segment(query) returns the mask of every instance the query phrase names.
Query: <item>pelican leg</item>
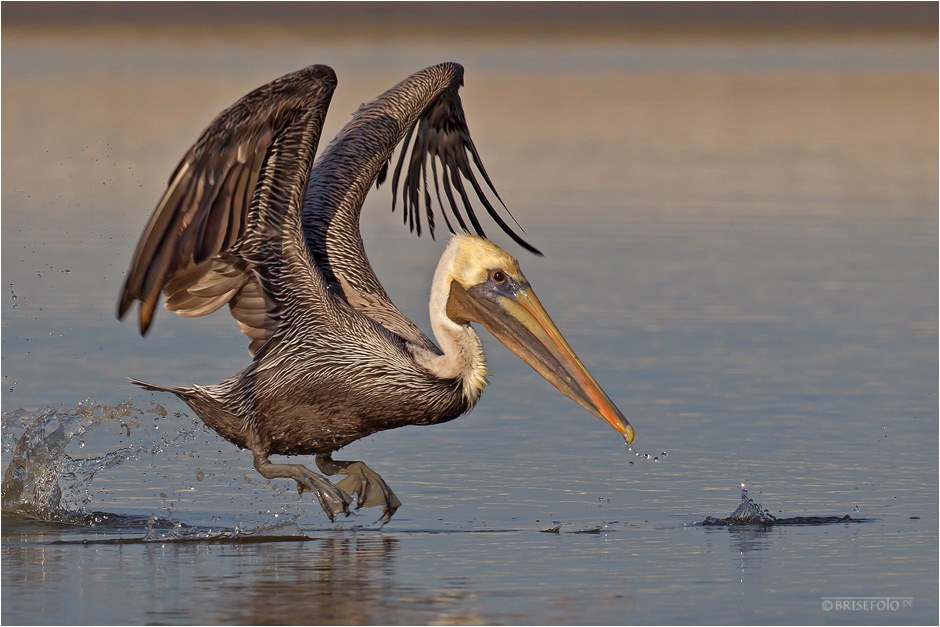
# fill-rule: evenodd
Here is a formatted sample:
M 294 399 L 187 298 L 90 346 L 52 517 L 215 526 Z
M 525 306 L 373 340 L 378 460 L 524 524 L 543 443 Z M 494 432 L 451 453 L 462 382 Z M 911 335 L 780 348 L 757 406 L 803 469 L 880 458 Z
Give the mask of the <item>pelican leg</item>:
M 401 502 L 379 474 L 360 461 L 341 461 L 333 460 L 330 453 L 316 455 L 316 462 L 319 469 L 327 475 L 343 474 L 347 476 L 336 484 L 347 493 L 357 495 L 357 508 L 366 507 L 382 506 L 383 510 L 380 519 L 384 524 L 388 522 L 400 506 Z
M 332 522 L 337 514 L 343 512 L 347 517 L 350 513 L 348 505 L 352 502 L 352 497 L 340 487 L 333 484 L 324 477 L 311 471 L 301 464 L 275 464 L 270 462 L 266 454 L 254 453 L 254 467 L 263 476 L 268 479 L 281 478 L 290 478 L 297 482 L 299 495 L 306 491 L 313 492 L 317 497 L 323 509 Z

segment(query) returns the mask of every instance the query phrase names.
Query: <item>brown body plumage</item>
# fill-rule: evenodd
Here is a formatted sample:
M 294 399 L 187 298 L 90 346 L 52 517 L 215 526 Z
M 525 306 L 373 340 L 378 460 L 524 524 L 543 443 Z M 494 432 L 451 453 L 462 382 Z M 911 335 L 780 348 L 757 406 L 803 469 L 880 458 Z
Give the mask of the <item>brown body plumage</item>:
M 301 491 L 314 490 L 329 517 L 347 511 L 355 492 L 360 506 L 381 505 L 387 521 L 400 503 L 384 481 L 363 463 L 333 461 L 331 453 L 351 442 L 384 429 L 448 421 L 471 409 L 482 391 L 486 371 L 482 345 L 469 323 L 479 321 L 566 394 L 632 439 L 632 428 L 587 373 L 544 312 L 513 258 L 485 239 L 468 194 L 468 187 L 503 230 L 524 247 L 537 252 L 514 232 L 491 204 L 479 180 L 498 198 L 469 134 L 458 94 L 463 71 L 450 62 L 422 70 L 359 109 L 315 164 L 314 153 L 337 78 L 330 68 L 316 65 L 280 78 L 248 94 L 216 118 L 180 162 L 137 247 L 119 302 L 119 318 L 138 300 L 140 332 L 149 330 L 161 292 L 166 295 L 166 307 L 185 316 L 203 316 L 226 305 L 250 341 L 251 363 L 243 371 L 215 385 L 169 388 L 132 380 L 147 389 L 172 392 L 189 404 L 206 424 L 234 444 L 254 452 L 256 469 L 268 478 L 293 478 Z M 392 304 L 368 262 L 359 232 L 359 213 L 370 186 L 385 179 L 392 152 L 404 136 L 406 142 L 393 175 L 393 198 L 401 180 L 405 219 L 420 235 L 422 200 L 428 228 L 435 228 L 429 179 L 448 228 L 476 231 L 478 237 L 455 236 L 442 257 L 432 285 L 430 314 L 437 345 Z M 336 485 L 299 464 L 271 464 L 267 456 L 312 454 L 323 473 L 348 475 Z

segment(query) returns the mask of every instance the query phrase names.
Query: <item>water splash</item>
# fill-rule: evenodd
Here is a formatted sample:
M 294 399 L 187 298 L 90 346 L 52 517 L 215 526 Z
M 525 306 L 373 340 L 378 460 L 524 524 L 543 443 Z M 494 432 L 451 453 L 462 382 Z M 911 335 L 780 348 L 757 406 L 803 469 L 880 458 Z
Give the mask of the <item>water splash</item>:
M 662 451 L 659 455 L 653 455 L 649 453 L 642 453 L 636 450 L 632 447 L 631 443 L 627 441 L 626 436 L 624 436 L 624 441 L 627 448 L 628 452 L 633 453 L 636 458 L 644 461 L 656 463 L 665 458 L 669 455 L 666 451 Z M 631 461 L 628 465 L 633 466 L 635 462 Z
M 741 502 L 729 518 L 732 524 L 759 524 L 770 525 L 774 524 L 777 520 L 767 509 L 763 509 L 761 505 L 749 497 L 746 486 L 743 482 L 741 485 Z
M 770 512 L 748 496 L 746 485 L 740 483 L 741 493 L 741 501 L 735 510 L 729 516 L 724 518 L 706 517 L 701 524 L 705 526 L 725 526 L 748 525 L 764 527 L 787 525 L 816 525 L 849 522 L 867 522 L 869 519 L 852 518 L 848 515 L 840 516 L 807 516 L 780 518 L 773 516 Z
M 165 531 L 161 531 L 160 521 L 155 515 L 151 515 L 146 534 L 140 541 L 147 542 L 185 542 L 196 541 L 235 542 L 266 541 L 286 538 L 309 539 L 298 523 L 304 512 L 283 516 L 275 514 L 270 520 L 255 527 L 244 528 L 240 522 L 233 530 L 215 530 L 197 527 L 191 527 L 178 522 Z
M 121 448 L 96 457 L 84 458 L 72 457 L 66 450 L 73 442 L 80 448 L 84 447 L 84 436 L 99 426 L 108 423 L 117 423 L 129 433 L 131 425 L 138 425 L 140 417 L 151 414 L 162 417 L 168 414 L 157 402 L 145 409 L 140 409 L 127 402 L 114 406 L 99 405 L 87 400 L 68 410 L 48 406 L 36 412 L 21 409 L 2 416 L 3 424 L 2 446 L 4 457 L 10 460 L 2 482 L 2 514 L 58 522 L 85 521 L 90 483 L 99 472 L 145 455 L 154 455 L 194 437 L 197 430 L 182 430 L 171 438 L 162 438 L 159 442 Z M 21 430 L 23 434 L 17 438 L 12 432 Z

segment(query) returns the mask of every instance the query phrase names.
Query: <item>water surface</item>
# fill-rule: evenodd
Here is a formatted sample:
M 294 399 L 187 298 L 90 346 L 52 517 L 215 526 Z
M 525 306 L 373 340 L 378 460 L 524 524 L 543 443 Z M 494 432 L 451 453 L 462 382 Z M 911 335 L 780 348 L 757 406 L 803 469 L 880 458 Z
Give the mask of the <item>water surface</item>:
M 72 458 L 93 458 L 129 448 L 137 452 L 64 497 L 70 510 L 121 515 L 117 523 L 66 525 L 3 518 L 3 623 L 826 623 L 933 623 L 937 617 L 937 204 L 937 67 L 935 42 L 891 41 L 786 44 L 419 44 L 403 47 L 292 42 L 262 47 L 7 40 L 3 44 L 2 331 L 4 469 L 26 424 L 48 406 L 67 414 L 85 399 L 110 407 L 129 400 L 134 424 L 104 419 L 65 450 Z M 161 311 L 148 338 L 114 319 L 117 292 L 137 238 L 176 161 L 214 114 L 256 85 L 312 62 L 331 63 L 341 79 L 324 135 L 332 136 L 355 107 L 421 67 L 447 59 L 466 65 L 464 102 L 473 136 L 499 191 L 545 258 L 533 258 L 504 240 L 570 343 L 637 429 L 636 450 L 662 458 L 656 463 L 631 456 L 615 432 L 571 403 L 490 337 L 485 338 L 492 384 L 473 413 L 449 424 L 382 433 L 347 447 L 338 458 L 363 459 L 384 476 L 404 503 L 392 522 L 379 531 L 373 509 L 335 525 L 285 481 L 268 482 L 252 471 L 250 457 L 199 425 L 182 403 L 130 387 L 125 376 L 168 384 L 211 383 L 247 364 L 247 343 L 225 314 L 189 321 Z M 400 225 L 384 188 L 368 199 L 362 227 L 370 256 L 395 303 L 424 329 L 429 279 L 447 238 L 416 240 Z M 740 504 L 740 483 L 774 516 L 848 516 L 868 521 L 814 526 L 702 527 L 705 517 L 726 517 Z M 274 526 L 292 520 L 303 536 L 267 542 L 175 542 L 174 523 L 216 535 Z M 891 611 L 824 611 L 823 597 L 910 597 L 912 603 Z

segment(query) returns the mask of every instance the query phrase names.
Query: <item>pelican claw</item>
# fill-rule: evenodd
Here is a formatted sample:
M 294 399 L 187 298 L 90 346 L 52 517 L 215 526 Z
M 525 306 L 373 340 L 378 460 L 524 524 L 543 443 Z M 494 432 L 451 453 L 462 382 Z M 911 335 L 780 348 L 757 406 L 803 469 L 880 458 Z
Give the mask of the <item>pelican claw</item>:
M 349 506 L 352 502 L 352 497 L 341 488 L 333 484 L 326 478 L 313 472 L 301 464 L 274 464 L 269 461 L 266 454 L 260 453 L 254 453 L 254 466 L 261 475 L 269 479 L 280 478 L 289 478 L 295 480 L 300 497 L 305 491 L 314 492 L 322 508 L 332 522 L 337 514 L 341 512 L 348 516 L 350 515 Z
M 324 511 L 333 523 L 337 514 L 342 513 L 347 517 L 351 515 L 349 506 L 352 502 L 352 496 L 340 487 L 332 484 L 317 475 L 326 485 L 318 484 L 310 479 L 300 480 L 297 481 L 298 492 L 301 497 L 305 491 L 313 492 Z
M 317 455 L 317 467 L 327 475 L 338 474 L 347 475 L 335 485 L 345 493 L 356 495 L 357 499 L 356 508 L 382 506 L 382 515 L 379 519 L 383 525 L 388 523 L 397 510 L 401 506 L 401 502 L 381 476 L 362 462 L 351 462 L 335 461 L 328 455 Z

